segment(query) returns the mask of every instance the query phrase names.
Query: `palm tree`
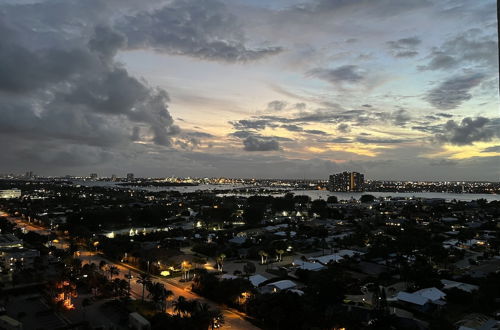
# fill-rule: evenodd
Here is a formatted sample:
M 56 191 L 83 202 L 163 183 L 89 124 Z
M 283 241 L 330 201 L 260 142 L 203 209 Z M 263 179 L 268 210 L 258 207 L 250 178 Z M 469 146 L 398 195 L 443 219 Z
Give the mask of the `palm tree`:
M 119 270 L 116 266 L 109 266 L 107 269 L 108 273 L 109 271 L 110 276 L 110 280 L 112 279 L 114 275 L 119 275 L 120 271 Z
M 165 302 L 169 297 L 173 295 L 173 291 L 167 290 L 163 284 L 159 282 L 155 282 L 153 283 L 148 284 L 147 288 L 149 292 L 149 295 L 155 303 L 156 305 L 160 304 L 161 306 L 161 311 L 165 311 L 166 306 Z
M 276 249 L 277 257 L 277 261 L 282 261 L 282 255 L 283 255 L 285 251 L 282 249 Z
M 189 304 L 188 300 L 186 300 L 186 298 L 182 296 L 179 296 L 177 300 L 174 303 L 174 311 L 177 312 L 178 316 L 180 316 L 182 312 L 182 314 L 186 314 L 189 309 L 188 303 Z
M 223 270 L 223 264 L 224 260 L 226 257 L 227 256 L 223 253 L 222 253 L 217 257 L 216 262 L 217 260 L 217 266 L 219 271 L 222 272 Z
M 102 260 L 99 262 L 99 268 L 102 272 L 107 264 L 106 261 Z
M 262 250 L 257 253 L 261 256 L 261 263 L 262 265 L 266 263 L 267 263 L 267 261 L 268 253 L 266 251 Z
M 139 276 L 139 278 L 137 281 L 137 283 L 142 285 L 142 302 L 144 302 L 145 287 L 151 282 L 151 278 L 149 274 L 145 273 L 141 273 Z

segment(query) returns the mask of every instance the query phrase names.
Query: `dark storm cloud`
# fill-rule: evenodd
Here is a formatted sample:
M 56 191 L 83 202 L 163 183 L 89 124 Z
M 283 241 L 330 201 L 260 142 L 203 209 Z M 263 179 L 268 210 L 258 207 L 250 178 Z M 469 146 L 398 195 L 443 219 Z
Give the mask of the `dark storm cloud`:
M 0 123 L 0 135 L 9 134 L 9 139 L 17 139 L 19 154 L 29 146 L 39 145 L 44 140 L 50 140 L 53 145 L 58 143 L 71 145 L 60 152 L 61 156 L 82 148 L 77 145 L 84 145 L 97 148 L 122 148 L 132 141 L 137 141 L 149 135 L 153 143 L 165 146 L 171 146 L 171 137 L 179 133 L 179 128 L 175 125 L 168 111 L 169 98 L 165 91 L 151 88 L 132 76 L 120 65 L 114 62 L 113 58 L 117 51 L 126 44 L 125 37 L 108 27 L 98 26 L 88 35 L 88 39 L 77 45 L 70 42 L 57 46 L 48 45 L 41 49 L 32 49 L 20 42 L 26 33 L 43 38 L 43 33 L 21 29 L 11 29 L 1 25 L 0 32 L 4 37 L 0 41 L 0 85 L 2 116 Z M 83 155 L 100 155 L 101 151 L 91 152 L 87 150 Z M 54 156 L 43 159 L 59 159 Z M 53 147 L 54 153 L 59 148 Z M 41 148 L 30 148 L 36 150 Z
M 275 100 L 270 102 L 267 105 L 267 110 L 270 111 L 280 111 L 284 109 L 287 105 L 287 103 L 283 101 Z
M 130 48 L 151 48 L 173 54 L 190 56 L 210 60 L 216 60 L 232 62 L 257 60 L 266 56 L 277 54 L 282 51 L 282 47 L 272 47 L 250 48 L 244 44 L 245 36 L 235 17 L 229 13 L 226 7 L 223 3 L 213 0 L 193 1 L 177 0 L 155 10 L 140 12 L 126 17 L 118 21 L 116 28 L 127 36 Z
M 89 48 L 93 51 L 98 53 L 105 59 L 111 59 L 115 56 L 117 51 L 122 48 L 126 45 L 126 38 L 121 34 L 113 30 L 107 26 L 96 26 L 94 33 L 89 43 Z
M 169 53 L 230 62 L 255 60 L 281 51 L 278 47 L 248 47 L 244 42 L 248 41 L 238 22 L 226 9 L 225 5 L 214 1 L 175 1 L 161 7 L 151 1 L 138 5 L 133 1 L 96 0 L 80 1 L 57 1 L 21 4 L 5 4 L 0 6 L 0 104 L 2 111 L 0 126 L 0 138 L 17 142 L 8 149 L 14 154 L 22 155 L 23 150 L 42 150 L 42 141 L 47 140 L 51 142 L 52 157 L 43 158 L 44 162 L 59 159 L 55 153 L 63 155 L 86 148 L 81 154 L 103 161 L 110 158 L 97 156 L 107 153 L 101 149 L 117 148 L 125 153 L 131 142 L 149 142 L 161 146 L 178 146 L 184 149 L 196 147 L 205 136 L 184 135 L 179 137 L 180 129 L 175 124 L 168 110 L 169 96 L 164 90 L 150 87 L 143 81 L 132 76 L 115 58 L 118 51 L 140 47 L 146 47 Z
M 468 64 L 472 64 L 492 68 L 496 68 L 498 61 L 498 48 L 496 35 L 485 36 L 481 34 L 479 30 L 468 30 L 465 34 L 456 37 L 447 41 L 438 48 L 433 48 L 429 58 L 429 62 L 425 65 L 419 67 L 420 70 L 446 70 Z
M 212 138 L 215 136 L 211 134 L 204 132 L 194 131 L 192 132 L 184 132 L 184 134 L 190 136 L 200 138 Z
M 464 102 L 470 100 L 472 97 L 470 90 L 479 85 L 484 78 L 484 74 L 477 73 L 475 74 L 467 74 L 450 78 L 443 82 L 438 86 L 430 90 L 424 98 L 428 102 L 437 109 L 448 110 L 454 109 L 460 106 Z
M 443 127 L 443 132 L 434 136 L 436 140 L 442 143 L 447 143 L 455 145 L 470 145 L 475 142 L 484 141 L 490 141 L 495 137 L 500 137 L 500 126 L 498 119 L 493 120 L 483 117 L 478 117 L 474 119 L 470 117 L 466 117 L 459 124 L 453 120 L 449 120 Z
M 272 124 L 269 120 L 265 119 L 249 120 L 244 119 L 242 120 L 241 120 L 229 122 L 235 129 L 242 130 L 251 129 L 260 130 L 264 129 L 268 126 L 274 127 L 277 125 Z
M 486 148 L 480 152 L 488 153 L 486 152 L 491 152 L 500 153 L 500 145 L 496 145 L 498 146 L 494 146 Z
M 416 48 L 421 42 L 420 38 L 415 36 L 413 37 L 403 38 L 393 41 L 388 41 L 387 44 L 393 56 L 402 58 L 407 57 L 413 57 L 419 54 Z
M 333 69 L 317 68 L 309 71 L 308 74 L 334 84 L 341 83 L 356 83 L 361 81 L 364 79 L 364 75 L 357 65 L 345 65 Z
M 274 140 L 266 140 L 252 136 L 248 136 L 243 142 L 244 150 L 253 152 L 254 151 L 275 151 L 280 150 L 280 146 L 278 141 Z

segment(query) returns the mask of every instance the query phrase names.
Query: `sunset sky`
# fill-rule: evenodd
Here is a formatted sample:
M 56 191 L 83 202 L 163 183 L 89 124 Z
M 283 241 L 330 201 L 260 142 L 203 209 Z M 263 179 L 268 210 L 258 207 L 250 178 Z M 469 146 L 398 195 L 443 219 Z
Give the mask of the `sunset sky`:
M 334 171 L 353 170 L 364 172 L 367 179 L 482 180 L 500 181 L 500 125 L 496 2 L 492 0 L 371 0 L 233 1 L 195 0 L 176 1 L 93 0 L 25 1 L 0 1 L 0 173 L 32 171 L 42 175 L 87 174 L 94 171 L 103 176 L 133 172 L 138 176 L 211 176 L 289 178 L 325 178 Z

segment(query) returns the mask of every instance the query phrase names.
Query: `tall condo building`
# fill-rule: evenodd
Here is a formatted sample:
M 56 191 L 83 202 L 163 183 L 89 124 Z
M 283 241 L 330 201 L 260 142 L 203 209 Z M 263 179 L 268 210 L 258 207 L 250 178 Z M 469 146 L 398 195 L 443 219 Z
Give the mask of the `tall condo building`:
M 341 172 L 343 173 L 334 174 L 330 175 L 329 179 L 329 183 L 328 187 L 330 191 L 342 191 L 346 192 L 355 191 L 364 191 L 364 174 L 356 172 Z
M 133 181 L 134 179 L 134 174 L 132 173 L 127 173 L 126 177 L 127 179 L 127 181 Z

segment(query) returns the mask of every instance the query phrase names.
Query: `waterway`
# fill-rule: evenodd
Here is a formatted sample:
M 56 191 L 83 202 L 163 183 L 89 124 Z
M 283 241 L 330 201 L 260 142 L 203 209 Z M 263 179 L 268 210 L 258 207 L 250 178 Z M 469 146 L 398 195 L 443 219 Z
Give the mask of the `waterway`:
M 153 186 L 149 187 L 129 186 L 124 186 L 116 185 L 121 182 L 97 181 L 79 181 L 74 183 L 84 186 L 91 186 L 112 187 L 126 189 L 142 190 L 155 192 L 164 191 L 178 191 L 182 193 L 211 190 L 224 190 L 228 192 L 218 194 L 218 196 L 249 196 L 257 194 L 277 196 L 284 196 L 288 191 L 297 195 L 306 195 L 313 199 L 322 199 L 326 200 L 329 196 L 335 196 L 340 200 L 358 199 L 364 194 L 370 194 L 376 197 L 411 198 L 422 198 L 426 199 L 435 198 L 441 198 L 450 201 L 452 200 L 469 201 L 484 199 L 488 201 L 500 201 L 500 195 L 494 194 L 489 194 L 451 193 L 445 192 L 441 193 L 435 192 L 357 192 L 332 192 L 324 190 L 298 190 L 282 188 L 245 185 L 241 184 L 202 184 L 195 186 L 167 186 L 159 187 Z M 245 188 L 249 189 L 247 193 L 237 192 L 230 191 L 236 189 L 240 190 Z M 252 191 L 256 189 L 266 189 L 271 191 L 260 193 Z

